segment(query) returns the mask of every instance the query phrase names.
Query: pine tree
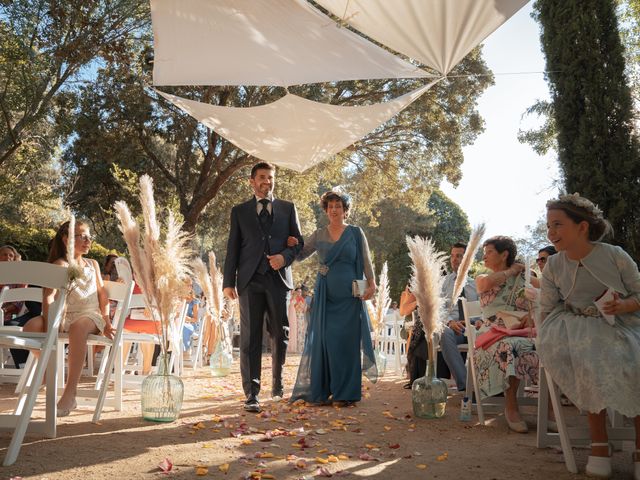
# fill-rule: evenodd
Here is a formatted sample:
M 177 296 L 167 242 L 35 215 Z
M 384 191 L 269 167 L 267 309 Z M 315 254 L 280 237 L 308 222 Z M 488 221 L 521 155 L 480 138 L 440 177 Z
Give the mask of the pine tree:
M 638 262 L 640 258 L 640 158 L 637 140 L 634 134 L 632 99 L 625 75 L 624 53 L 619 33 L 614 0 L 538 0 L 535 5 L 535 14 L 542 27 L 541 40 L 547 63 L 547 79 L 550 85 L 557 136 L 558 156 L 567 192 L 578 192 L 598 204 L 614 227 L 615 236 L 613 242 L 622 245 Z

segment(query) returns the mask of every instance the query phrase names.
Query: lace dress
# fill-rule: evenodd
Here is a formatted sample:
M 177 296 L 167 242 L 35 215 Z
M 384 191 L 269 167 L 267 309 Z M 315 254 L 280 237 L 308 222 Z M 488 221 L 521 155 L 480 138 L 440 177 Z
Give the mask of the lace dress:
M 70 326 L 81 318 L 88 318 L 92 320 L 100 332 L 104 332 L 105 322 L 101 314 L 97 292 L 97 286 L 96 269 L 87 261 L 83 259 L 82 275 L 74 280 L 67 296 L 66 310 L 63 325 L 63 330 L 68 331 Z
M 580 409 L 595 413 L 610 407 L 628 417 L 640 416 L 640 312 L 617 316 L 613 326 L 607 323 L 594 305 L 594 300 L 609 288 L 613 288 L 623 296 L 633 296 L 640 301 L 640 275 L 632 259 L 619 248 L 604 244 L 599 244 L 580 262 L 569 259 L 563 252 L 553 256 L 543 272 L 541 288 L 541 311 L 548 314 L 538 329 L 538 350 L 545 367 L 565 395 Z M 615 279 L 621 280 L 620 285 L 610 285 Z M 614 273 L 610 281 L 606 273 Z

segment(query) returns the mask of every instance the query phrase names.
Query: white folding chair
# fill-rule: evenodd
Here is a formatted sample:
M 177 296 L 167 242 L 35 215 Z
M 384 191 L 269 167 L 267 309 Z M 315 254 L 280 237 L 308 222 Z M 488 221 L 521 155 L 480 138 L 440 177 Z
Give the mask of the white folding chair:
M 125 283 L 105 281 L 105 288 L 107 292 L 108 299 L 116 302 L 116 309 L 113 317 L 114 337 L 110 339 L 101 335 L 89 335 L 87 342 L 88 346 L 100 346 L 104 347 L 98 374 L 93 388 L 77 388 L 77 400 L 79 405 L 88 405 L 94 407 L 94 416 L 93 421 L 98 421 L 105 405 L 113 408 L 119 412 L 122 408 L 122 330 L 128 310 L 133 288 L 131 279 Z M 64 389 L 65 377 L 65 346 L 69 341 L 68 333 L 59 333 L 56 348 L 58 367 L 58 395 L 61 395 Z M 16 390 L 20 391 L 25 388 L 25 379 L 29 377 L 29 370 L 34 368 L 33 355 L 30 356 L 25 368 L 26 372 Z M 114 377 L 114 389 L 112 398 L 107 398 L 108 389 L 111 379 L 112 370 Z M 89 350 L 87 355 L 92 356 Z
M 142 364 L 138 360 L 135 365 L 129 365 L 128 360 L 134 343 L 151 343 L 157 345 L 161 345 L 161 339 L 159 334 L 140 333 L 129 332 L 125 330 L 123 333 L 123 343 L 129 345 L 128 351 L 124 352 L 125 363 L 123 369 L 123 384 L 125 388 L 139 386 L 145 377 L 142 370 Z M 183 370 L 182 355 L 183 351 L 182 332 L 187 310 L 187 305 L 184 300 L 180 305 L 178 317 L 173 322 L 169 331 L 169 339 L 171 350 L 169 361 L 169 372 L 173 372 L 177 375 L 182 375 Z M 142 310 L 146 308 L 146 305 L 143 294 L 132 295 L 129 307 L 130 310 Z M 136 319 L 143 320 L 154 321 L 150 318 L 140 315 Z
M 578 474 L 578 470 L 572 448 L 572 444 L 585 445 L 590 444 L 590 432 L 587 426 L 568 428 L 564 416 L 564 412 L 560 400 L 560 391 L 549 373 L 540 362 L 540 374 L 539 387 L 537 436 L 536 440 L 538 449 L 560 444 L 563 454 L 567 471 Z M 630 425 L 625 427 L 625 418 L 618 413 L 608 409 L 607 413 L 608 419 L 607 431 L 609 442 L 613 443 L 615 447 L 620 448 L 623 441 L 635 442 L 635 429 Z M 548 407 L 549 397 L 550 397 L 559 433 L 548 432 Z
M 66 267 L 46 263 L 25 261 L 23 262 L 0 262 L 0 284 L 23 284 L 34 285 L 57 290 L 54 302 L 48 307 L 47 332 L 43 333 L 26 332 L 13 330 L 5 331 L 0 330 L 0 346 L 41 351 L 39 357 L 23 392 L 19 395 L 15 411 L 11 414 L 0 414 L 0 429 L 14 431 L 3 464 L 4 466 L 12 465 L 17 458 L 26 431 L 43 434 L 52 439 L 56 434 L 56 391 L 57 365 L 54 351 L 57 339 L 58 329 L 62 319 L 64 304 L 66 299 L 67 273 Z M 45 417 L 44 421 L 32 421 L 31 416 L 46 370 L 47 383 Z
M 467 347 L 467 376 L 466 385 L 467 389 L 465 394 L 470 400 L 475 393 L 476 407 L 479 422 L 484 425 L 485 423 L 484 410 L 489 409 L 496 413 L 504 410 L 504 398 L 498 397 L 492 397 L 483 400 L 481 396 L 475 366 L 475 351 L 476 327 L 471 323 L 471 319 L 475 318 L 479 318 L 483 315 L 479 301 L 468 302 L 465 298 L 461 297 L 465 324 L 465 331 L 467 335 L 468 342 Z M 524 382 L 521 382 L 518 390 L 519 402 L 520 405 L 535 405 L 538 400 L 523 397 L 524 387 Z
M 43 299 L 42 288 L 27 287 L 21 288 L 12 288 L 4 287 L 4 291 L 0 302 L 0 306 L 5 303 L 28 301 L 41 303 Z M 2 355 L 0 358 L 0 383 L 19 383 L 24 369 L 14 368 L 6 368 L 5 361 L 5 348 L 0 348 Z M 14 326 L 3 326 L 2 330 L 6 332 L 11 331 L 22 331 L 22 327 Z

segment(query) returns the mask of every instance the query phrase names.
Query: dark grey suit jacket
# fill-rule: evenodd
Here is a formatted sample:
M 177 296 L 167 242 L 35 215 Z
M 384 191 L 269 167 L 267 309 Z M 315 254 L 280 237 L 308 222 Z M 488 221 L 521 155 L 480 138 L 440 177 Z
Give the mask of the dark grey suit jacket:
M 280 254 L 284 256 L 285 266 L 278 271 L 279 277 L 288 289 L 293 289 L 293 280 L 290 266 L 302 248 L 303 244 L 297 212 L 293 203 L 275 198 L 272 203 L 273 223 L 267 239 L 261 228 L 257 213 L 257 201 L 254 197 L 248 201 L 234 207 L 231 212 L 231 222 L 224 268 L 223 288 L 234 287 L 240 292 L 246 287 L 259 266 L 264 250 L 264 242 L 268 240 L 271 255 Z M 287 247 L 287 240 L 289 236 L 297 237 L 299 244 L 294 247 Z

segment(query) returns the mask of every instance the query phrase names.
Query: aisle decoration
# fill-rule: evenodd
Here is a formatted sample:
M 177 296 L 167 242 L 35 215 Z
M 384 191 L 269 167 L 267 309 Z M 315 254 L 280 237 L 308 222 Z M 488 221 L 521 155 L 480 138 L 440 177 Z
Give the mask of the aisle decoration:
M 175 353 L 180 351 L 177 342 L 181 341 L 181 332 L 176 332 L 175 320 L 180 313 L 184 300 L 189 295 L 191 284 L 189 262 L 192 252 L 188 246 L 189 236 L 183 232 L 173 213 L 168 211 L 165 233 L 161 235 L 160 226 L 157 221 L 152 179 L 146 174 L 140 178 L 140 199 L 144 224 L 144 232 L 139 227 L 126 203 L 122 201 L 116 202 L 115 207 L 121 230 L 128 248 L 136 281 L 142 290 L 147 310 L 158 326 L 161 352 L 157 360 L 158 372 L 145 378 L 142 385 L 141 399 L 143 419 L 161 422 L 170 422 L 176 420 L 181 408 L 184 390 L 182 380 L 171 373 L 170 349 Z
M 222 283 L 222 274 L 216 263 L 216 257 L 214 252 L 209 252 L 209 273 L 204 263 L 199 257 L 193 263 L 193 271 L 205 294 L 207 312 L 203 326 L 203 338 L 209 339 L 206 345 L 214 345 L 208 352 L 212 377 L 222 377 L 228 375 L 232 365 L 232 344 L 229 332 L 228 323 L 222 319 L 222 312 L 224 308 L 224 301 Z
M 371 319 L 371 325 L 373 333 L 373 342 L 376 347 L 374 353 L 379 377 L 384 376 L 387 364 L 387 357 L 384 351 L 384 347 L 381 343 L 381 337 L 385 337 L 382 333 L 386 327 L 384 319 L 389 308 L 391 302 L 389 290 L 388 273 L 388 265 L 385 261 L 379 279 L 379 283 L 375 299 L 375 305 L 373 315 Z
M 434 243 L 429 239 L 417 236 L 413 238 L 407 237 L 406 241 L 413 264 L 410 285 L 411 292 L 416 296 L 418 313 L 423 324 L 428 347 L 429 356 L 426 375 L 415 380 L 412 386 L 412 396 L 414 415 L 423 418 L 439 418 L 444 415 L 446 406 L 448 388 L 445 382 L 436 377 L 436 350 L 435 345 L 437 336 L 444 328 L 443 314 L 442 309 L 444 301 L 441 295 L 445 262 L 445 255 L 435 249 Z

